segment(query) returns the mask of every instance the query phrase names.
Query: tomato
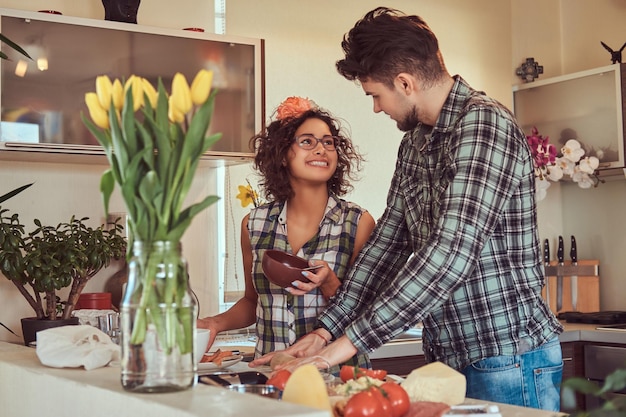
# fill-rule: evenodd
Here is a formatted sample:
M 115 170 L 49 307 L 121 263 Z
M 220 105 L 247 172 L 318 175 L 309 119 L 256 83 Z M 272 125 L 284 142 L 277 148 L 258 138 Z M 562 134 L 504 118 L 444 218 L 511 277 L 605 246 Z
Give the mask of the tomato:
M 410 399 L 405 389 L 395 382 L 386 382 L 379 387 L 385 397 L 390 402 L 393 417 L 400 417 L 407 413 L 410 407 Z
M 382 370 L 366 369 L 368 370 L 365 370 L 366 375 L 370 377 L 375 379 L 382 380 L 386 377 L 388 371 Z
M 381 370 L 377 370 L 361 368 L 347 365 L 343 365 L 340 370 L 340 377 L 343 382 L 346 382 L 353 379 L 357 379 L 363 376 L 368 376 L 375 379 L 383 380 L 387 376 L 387 371 Z
M 393 417 L 389 410 L 385 405 L 386 400 L 381 396 L 379 390 L 367 390 L 354 394 L 348 401 L 344 410 L 344 417 Z M 379 394 L 375 393 L 378 391 Z
M 373 386 L 368 389 L 375 395 L 373 396 L 377 398 L 385 416 L 394 417 L 390 401 L 385 397 L 384 392 L 377 387 Z
M 353 379 L 357 379 L 360 375 L 357 375 L 357 368 L 353 366 L 345 365 L 343 365 L 340 369 L 340 378 L 344 383 L 348 381 Z
M 283 369 L 278 371 L 270 377 L 267 381 L 267 385 L 272 385 L 281 390 L 284 390 L 287 381 L 291 375 L 291 372 L 285 369 Z

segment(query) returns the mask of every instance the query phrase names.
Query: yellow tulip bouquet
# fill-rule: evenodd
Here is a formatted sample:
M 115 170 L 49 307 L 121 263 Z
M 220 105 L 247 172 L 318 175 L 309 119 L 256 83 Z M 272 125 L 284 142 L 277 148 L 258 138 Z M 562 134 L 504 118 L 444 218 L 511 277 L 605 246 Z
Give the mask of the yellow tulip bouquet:
M 207 135 L 213 112 L 216 92 L 211 90 L 213 72 L 202 70 L 197 73 L 190 87 L 184 75 L 177 73 L 173 78 L 170 96 L 159 78 L 157 91 L 147 79 L 132 75 L 124 83 L 118 79 L 111 81 L 108 76 L 96 77 L 96 92 L 89 92 L 84 96 L 92 121 L 83 116 L 83 122 L 103 147 L 111 167 L 102 174 L 100 186 L 106 212 L 116 182 L 119 186 L 128 212 L 129 249 L 133 242 L 140 242 L 145 249 L 157 242 L 172 242 L 177 245 L 195 215 L 218 200 L 217 196 L 210 196 L 183 209 L 183 202 L 189 190 L 201 156 L 220 138 L 221 134 Z M 168 352 L 177 346 L 182 354 L 193 351 L 193 320 L 187 320 L 192 312 L 179 309 L 160 318 L 157 312 L 160 306 L 179 303 L 188 293 L 188 280 L 185 271 L 162 284 L 155 276 L 157 263 L 163 263 L 164 259 L 153 259 L 149 253 L 143 261 L 142 282 L 133 288 L 134 294 L 124 294 L 138 306 L 133 321 L 131 343 L 138 346 L 145 341 L 147 328 L 151 324 L 156 328 L 159 342 Z

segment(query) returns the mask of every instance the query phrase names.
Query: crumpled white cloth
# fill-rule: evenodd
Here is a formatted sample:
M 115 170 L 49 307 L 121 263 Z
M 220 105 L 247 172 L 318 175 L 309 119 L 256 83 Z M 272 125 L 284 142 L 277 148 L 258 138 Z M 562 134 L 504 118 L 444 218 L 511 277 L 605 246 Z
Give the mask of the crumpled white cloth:
M 109 313 L 114 313 L 115 311 L 111 309 L 100 310 L 98 309 L 80 309 L 73 311 L 73 316 L 79 318 L 79 322 L 82 326 L 82 324 L 88 324 L 96 327 L 99 325 L 98 321 L 98 317 L 105 315 Z
M 112 361 L 120 361 L 120 347 L 111 341 L 110 337 L 99 329 L 89 325 L 70 325 L 43 330 L 37 333 L 37 343 L 36 352 L 39 359 L 43 365 L 59 368 L 68 367 L 72 368 L 84 366 L 85 370 L 90 370 L 108 365 Z

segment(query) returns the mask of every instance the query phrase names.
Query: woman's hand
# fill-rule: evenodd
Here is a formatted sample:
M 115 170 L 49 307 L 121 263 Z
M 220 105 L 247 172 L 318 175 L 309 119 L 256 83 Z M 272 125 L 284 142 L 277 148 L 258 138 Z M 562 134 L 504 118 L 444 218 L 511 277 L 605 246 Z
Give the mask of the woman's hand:
M 327 369 L 334 365 L 342 363 L 346 361 L 356 354 L 357 350 L 347 337 L 344 335 L 332 343 L 324 347 L 315 354 L 301 355 L 292 360 L 277 366 L 274 372 L 283 369 L 287 369 L 292 372 L 299 366 L 309 363 L 314 363 L 320 369 Z M 264 358 L 275 355 L 278 352 L 273 352 L 255 360 L 250 363 L 251 368 L 268 363 L 270 360 L 261 362 Z M 287 352 L 301 342 L 304 342 L 311 334 L 310 332 L 298 342 L 283 352 Z
M 210 333 L 209 334 L 209 339 L 207 347 L 207 351 L 211 347 L 214 342 L 218 332 L 216 324 L 216 321 L 214 317 L 206 317 L 197 320 L 197 328 L 209 329 Z
M 308 279 L 311 282 L 306 282 L 298 280 L 293 282 L 291 287 L 284 289 L 291 294 L 296 295 L 303 295 L 319 287 L 325 298 L 329 298 L 334 295 L 341 284 L 335 273 L 329 266 L 327 262 L 322 260 L 309 260 L 309 266 L 321 266 L 319 268 L 309 271 L 303 271 L 302 273 L 304 278 Z
M 249 365 L 251 367 L 256 367 L 269 364 L 274 356 L 280 353 L 283 353 L 298 358 L 314 356 L 326 346 L 332 335 L 323 329 L 317 329 L 303 336 L 290 347 L 282 351 L 271 352 L 253 360 Z M 277 369 L 281 369 L 280 365 Z

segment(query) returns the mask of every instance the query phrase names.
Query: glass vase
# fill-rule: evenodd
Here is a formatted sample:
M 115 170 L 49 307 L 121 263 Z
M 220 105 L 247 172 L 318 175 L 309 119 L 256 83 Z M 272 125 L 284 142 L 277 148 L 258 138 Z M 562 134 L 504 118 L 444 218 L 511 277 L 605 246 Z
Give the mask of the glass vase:
M 123 388 L 128 391 L 158 393 L 184 390 L 193 386 L 196 381 L 196 364 L 194 358 L 194 342 L 196 323 L 197 304 L 189 286 L 187 264 L 181 253 L 180 242 L 156 241 L 149 244 L 135 240 L 129 265 L 128 280 L 120 306 L 121 320 L 121 380 Z

